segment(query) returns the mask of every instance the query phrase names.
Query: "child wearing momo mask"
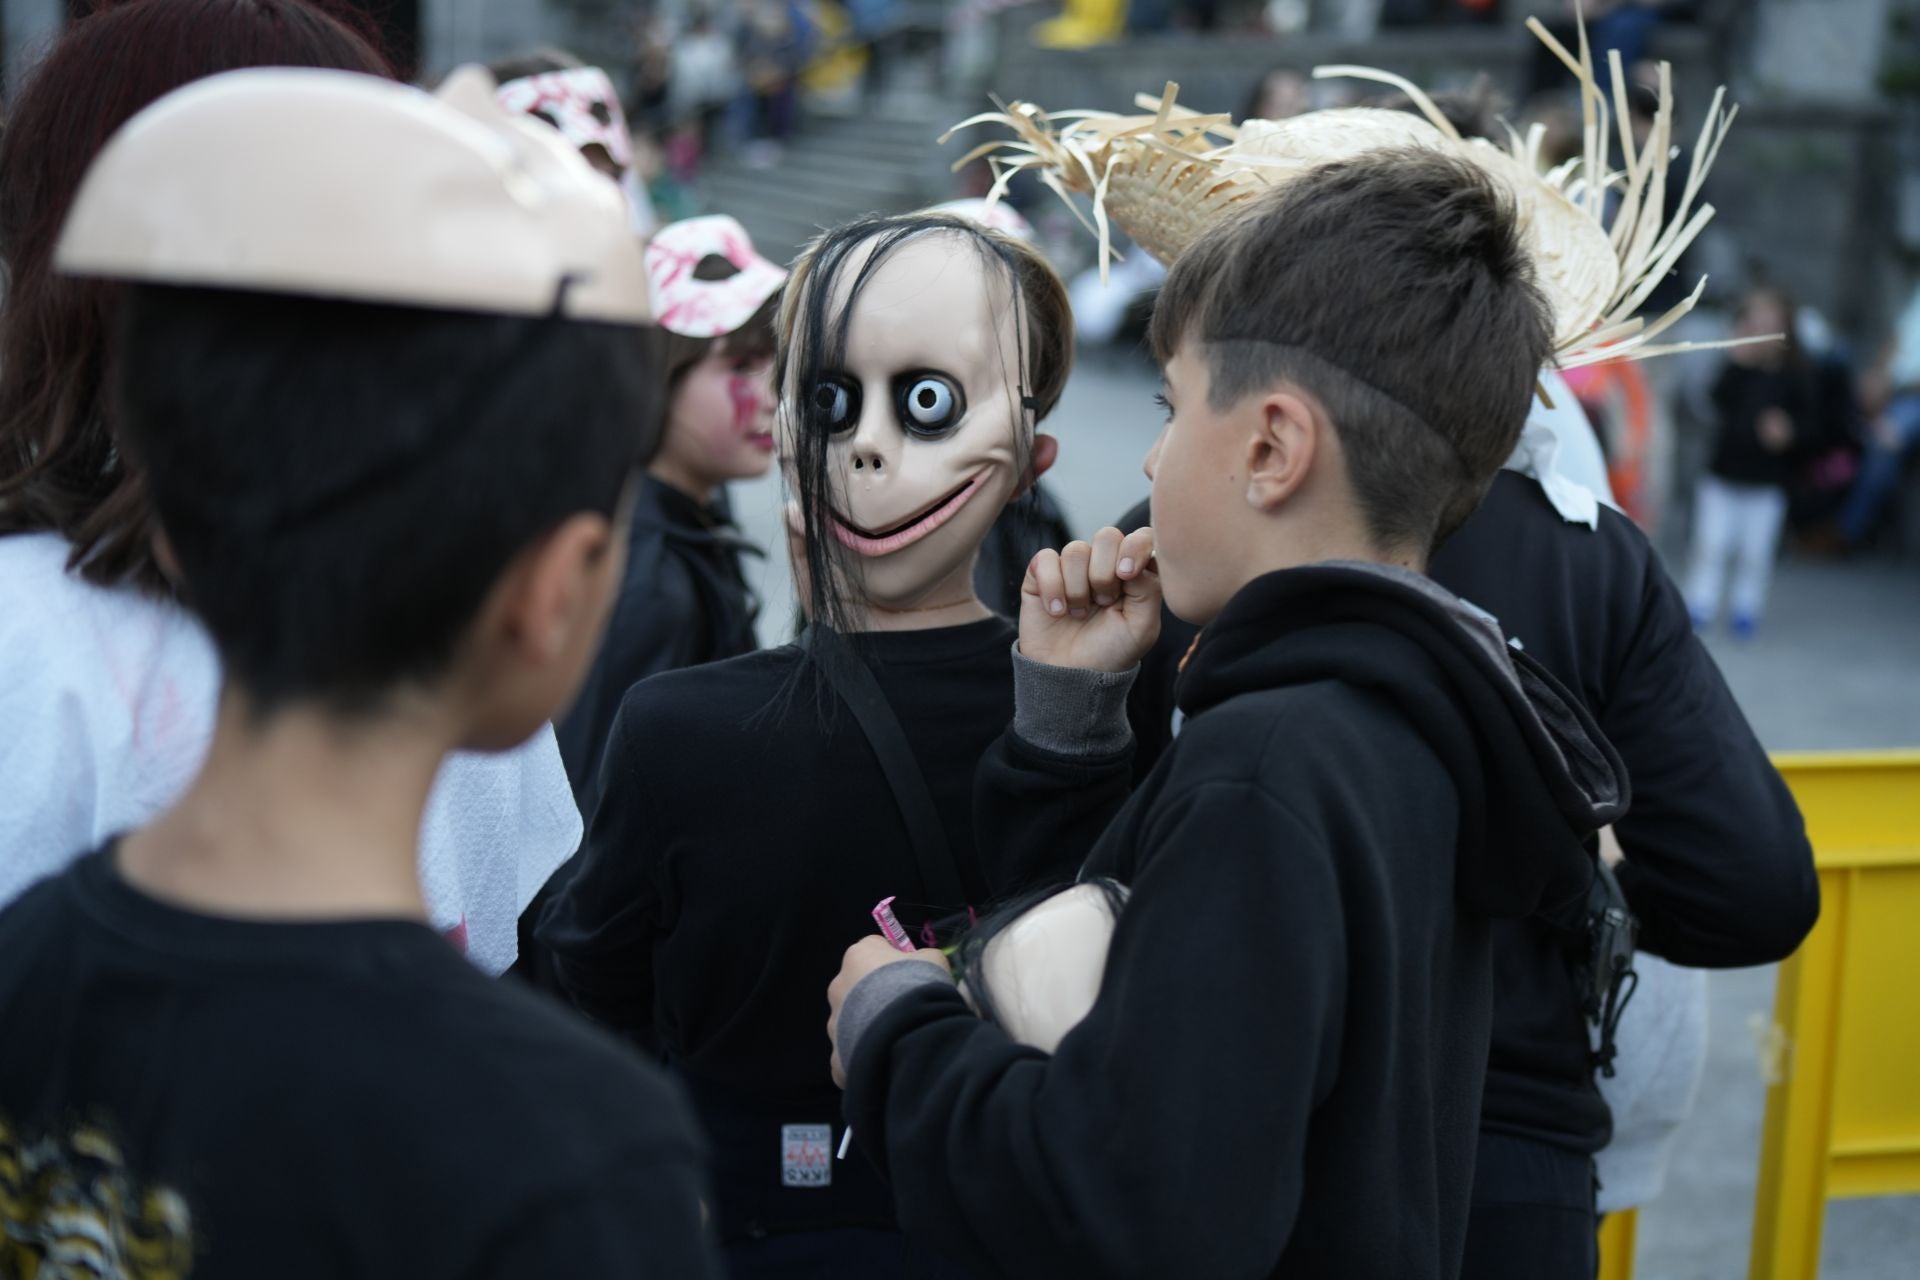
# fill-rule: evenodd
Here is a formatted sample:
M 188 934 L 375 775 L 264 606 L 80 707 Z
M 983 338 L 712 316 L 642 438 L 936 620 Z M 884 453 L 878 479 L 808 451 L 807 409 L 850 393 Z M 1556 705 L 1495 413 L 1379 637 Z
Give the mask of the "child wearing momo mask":
M 1061 281 L 1031 248 L 963 218 L 916 214 L 862 220 L 823 235 L 796 263 L 781 316 L 782 449 L 802 526 L 810 628 L 801 642 L 647 680 L 627 693 L 607 748 L 604 789 L 574 874 L 540 921 L 539 940 L 553 949 L 560 983 L 581 1008 L 667 1058 L 688 1086 L 716 1153 L 715 1216 L 734 1275 L 842 1276 L 910 1267 L 888 1190 L 864 1161 L 833 1159 L 844 1133 L 839 1100 L 821 1053 L 818 982 L 885 897 L 914 936 L 987 900 L 972 824 L 973 768 L 1011 713 L 1013 627 L 979 601 L 972 580 L 981 545 L 997 517 L 1052 461 L 1054 441 L 1034 431 L 1058 399 L 1070 364 L 1071 322 Z

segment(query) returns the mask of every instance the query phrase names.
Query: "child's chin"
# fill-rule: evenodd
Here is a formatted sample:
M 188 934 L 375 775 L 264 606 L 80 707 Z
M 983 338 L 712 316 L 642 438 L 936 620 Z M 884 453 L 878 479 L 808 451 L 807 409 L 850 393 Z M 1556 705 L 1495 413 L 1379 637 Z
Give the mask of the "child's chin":
M 749 480 L 764 476 L 772 469 L 775 455 L 770 452 L 763 452 L 756 449 L 751 449 L 741 454 L 730 478 L 737 480 Z

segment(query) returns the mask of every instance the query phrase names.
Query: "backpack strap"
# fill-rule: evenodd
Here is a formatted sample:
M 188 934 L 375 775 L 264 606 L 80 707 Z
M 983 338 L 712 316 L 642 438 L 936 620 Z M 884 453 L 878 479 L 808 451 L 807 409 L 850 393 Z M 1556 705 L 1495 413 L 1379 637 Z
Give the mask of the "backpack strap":
M 956 910 L 967 903 L 967 894 L 930 791 L 903 728 L 868 666 L 837 633 L 825 627 L 810 626 L 802 638 L 831 687 L 851 712 L 875 754 L 907 828 L 929 903 Z

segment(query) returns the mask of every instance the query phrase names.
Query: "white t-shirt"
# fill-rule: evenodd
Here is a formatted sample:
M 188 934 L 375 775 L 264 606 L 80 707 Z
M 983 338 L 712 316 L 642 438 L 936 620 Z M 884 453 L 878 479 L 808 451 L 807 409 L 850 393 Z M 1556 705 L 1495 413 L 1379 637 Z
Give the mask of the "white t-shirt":
M 147 822 L 178 798 L 199 769 L 210 741 L 220 685 L 218 657 L 205 630 L 185 609 L 126 587 L 101 588 L 65 570 L 70 545 L 56 534 L 0 535 L 0 830 L 0 906 L 109 838 Z M 433 924 L 459 943 L 479 968 L 498 975 L 517 958 L 517 917 L 548 877 L 577 848 L 582 828 L 550 725 L 517 749 L 497 754 L 457 753 L 446 760 L 429 798 L 420 836 L 420 874 Z

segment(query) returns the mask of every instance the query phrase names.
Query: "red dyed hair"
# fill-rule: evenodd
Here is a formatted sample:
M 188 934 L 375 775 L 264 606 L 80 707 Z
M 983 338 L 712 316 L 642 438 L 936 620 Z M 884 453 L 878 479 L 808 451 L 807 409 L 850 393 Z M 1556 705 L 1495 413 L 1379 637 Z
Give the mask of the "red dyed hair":
M 255 66 L 309 66 L 392 76 L 394 71 L 357 12 L 312 0 L 101 0 L 57 40 L 13 102 L 0 143 L 0 253 L 8 275 L 0 309 L 0 534 L 50 529 L 73 544 L 69 566 L 99 584 L 134 581 L 149 590 L 169 590 L 152 552 L 152 525 L 138 476 L 117 448 L 104 398 L 106 346 L 117 313 L 113 285 L 63 277 L 52 270 L 53 250 L 78 184 L 105 141 L 135 113 L 177 87 L 223 71 Z

